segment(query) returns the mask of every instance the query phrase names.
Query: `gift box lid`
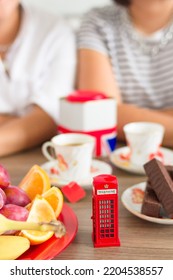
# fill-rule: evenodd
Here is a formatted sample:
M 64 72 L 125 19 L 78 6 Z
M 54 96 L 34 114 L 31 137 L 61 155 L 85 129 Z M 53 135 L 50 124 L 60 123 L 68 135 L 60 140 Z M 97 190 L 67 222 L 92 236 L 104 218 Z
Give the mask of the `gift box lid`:
M 70 130 L 89 131 L 108 129 L 116 126 L 116 99 L 107 97 L 102 93 L 87 91 L 76 91 L 70 94 L 66 97 L 60 99 L 60 112 L 59 125 Z
M 70 102 L 82 102 L 80 103 L 85 102 L 92 101 L 96 100 L 94 101 L 105 99 L 107 99 L 106 95 L 100 92 L 88 91 L 76 91 L 70 94 L 66 97 L 66 100 Z

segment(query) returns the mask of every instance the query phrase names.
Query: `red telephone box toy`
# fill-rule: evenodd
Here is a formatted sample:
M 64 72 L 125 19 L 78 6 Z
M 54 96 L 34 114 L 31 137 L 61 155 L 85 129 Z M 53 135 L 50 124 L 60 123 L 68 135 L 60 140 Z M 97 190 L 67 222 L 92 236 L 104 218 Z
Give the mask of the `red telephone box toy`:
M 93 212 L 92 218 L 93 220 L 93 231 L 92 236 L 94 247 L 120 246 L 120 242 L 118 234 L 118 182 L 116 176 L 103 174 L 103 175 L 94 176 L 93 181 L 92 206 Z

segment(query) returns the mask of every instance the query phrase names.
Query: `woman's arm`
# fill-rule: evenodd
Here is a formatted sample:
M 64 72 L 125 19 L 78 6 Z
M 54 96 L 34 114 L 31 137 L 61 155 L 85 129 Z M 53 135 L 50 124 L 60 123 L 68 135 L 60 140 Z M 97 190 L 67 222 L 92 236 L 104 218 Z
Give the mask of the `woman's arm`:
M 107 57 L 104 55 L 95 51 L 89 50 L 85 50 L 81 49 L 83 50 L 79 50 L 78 55 L 77 79 L 77 88 L 79 89 L 83 89 L 94 90 L 106 93 L 108 96 L 115 97 L 119 103 L 120 101 L 121 103 L 121 98 L 119 90 L 113 75 L 112 68 Z
M 49 139 L 57 133 L 57 127 L 52 118 L 39 107 L 35 105 L 30 113 L 25 116 L 11 119 L 0 126 L 0 156 L 6 156 L 6 155 L 30 148 L 36 146 Z
M 117 101 L 118 105 L 118 139 L 124 140 L 123 126 L 127 123 L 135 121 L 148 121 L 160 123 L 165 126 L 165 136 L 163 144 L 167 146 L 173 147 L 173 129 L 172 125 L 173 121 L 173 115 L 167 113 L 166 110 L 162 111 L 151 110 L 143 108 L 136 107 L 135 105 L 126 104 L 122 103 L 120 91 L 117 83 L 113 75 L 112 71 L 112 67 L 110 62 L 108 58 L 104 55 L 95 51 L 86 49 L 81 49 L 78 53 L 77 85 L 77 89 L 97 90 L 105 93 L 109 96 L 115 97 Z
M 0 114 L 0 126 L 5 124 L 7 122 L 13 119 L 15 119 L 15 116 L 7 114 Z

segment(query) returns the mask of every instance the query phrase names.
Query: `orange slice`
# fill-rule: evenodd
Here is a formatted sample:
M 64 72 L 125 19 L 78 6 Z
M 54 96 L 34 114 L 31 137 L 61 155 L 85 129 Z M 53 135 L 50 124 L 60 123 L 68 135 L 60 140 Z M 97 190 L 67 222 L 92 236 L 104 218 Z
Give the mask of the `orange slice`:
M 37 194 L 42 194 L 46 191 L 51 188 L 50 180 L 47 173 L 41 167 L 37 165 L 34 165 L 28 172 L 19 184 L 19 187 L 25 191 L 28 195 L 31 200 L 33 200 Z
M 38 196 L 33 200 L 32 204 L 28 217 L 27 221 L 30 222 L 49 222 L 53 220 L 56 220 L 56 217 L 54 212 L 51 206 L 46 199 L 43 198 Z M 29 239 L 31 245 L 35 245 L 40 244 L 46 241 L 53 236 L 54 232 L 53 231 L 41 232 L 43 231 L 26 230 L 22 230 L 20 234 L 21 235 Z
M 54 187 L 52 187 L 47 191 L 42 194 L 42 197 L 46 199 L 52 207 L 55 213 L 56 218 L 58 217 L 62 210 L 63 204 L 63 195 L 60 189 L 56 187 L 52 186 Z

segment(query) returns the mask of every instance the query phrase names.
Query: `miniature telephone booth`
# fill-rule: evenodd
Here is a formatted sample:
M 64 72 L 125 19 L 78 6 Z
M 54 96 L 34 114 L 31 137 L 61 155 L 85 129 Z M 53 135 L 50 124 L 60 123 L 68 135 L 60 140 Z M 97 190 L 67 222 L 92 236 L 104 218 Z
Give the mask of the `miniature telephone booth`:
M 120 246 L 120 242 L 118 234 L 118 182 L 116 176 L 103 174 L 104 175 L 98 175 L 93 178 L 93 188 L 92 205 L 93 213 L 92 217 L 93 221 L 93 231 L 92 235 L 94 247 Z

